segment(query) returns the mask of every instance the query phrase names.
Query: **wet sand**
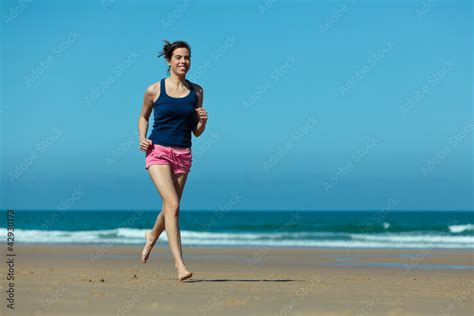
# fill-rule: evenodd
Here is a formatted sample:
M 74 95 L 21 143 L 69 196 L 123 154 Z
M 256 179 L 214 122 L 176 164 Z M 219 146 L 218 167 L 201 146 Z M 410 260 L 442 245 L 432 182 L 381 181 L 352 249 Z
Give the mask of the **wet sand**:
M 194 273 L 192 278 L 183 282 L 178 281 L 173 259 L 166 244 L 159 244 L 152 252 L 147 264 L 139 262 L 142 245 L 130 246 L 94 245 L 44 245 L 16 244 L 14 266 L 14 312 L 6 307 L 5 292 L 8 288 L 5 245 L 2 254 L 2 315 L 9 315 L 382 315 L 471 315 L 474 311 L 474 252 L 464 250 L 434 250 L 316 249 L 260 247 L 252 248 L 183 248 L 186 266 Z

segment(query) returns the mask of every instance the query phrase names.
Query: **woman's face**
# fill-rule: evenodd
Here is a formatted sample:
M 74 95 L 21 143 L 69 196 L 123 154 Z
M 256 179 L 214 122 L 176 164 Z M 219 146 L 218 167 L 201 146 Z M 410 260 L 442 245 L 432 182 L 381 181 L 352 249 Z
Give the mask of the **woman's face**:
M 183 48 L 178 48 L 173 51 L 171 59 L 168 63 L 170 66 L 170 70 L 174 72 L 175 74 L 179 75 L 183 75 L 187 73 L 190 67 L 191 62 L 190 57 L 189 51 L 187 48 L 181 47 Z

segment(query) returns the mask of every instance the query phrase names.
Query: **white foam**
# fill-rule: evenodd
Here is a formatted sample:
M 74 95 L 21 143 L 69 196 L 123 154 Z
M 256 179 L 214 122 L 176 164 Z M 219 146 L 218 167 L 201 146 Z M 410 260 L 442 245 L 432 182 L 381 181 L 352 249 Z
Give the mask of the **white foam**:
M 410 234 L 404 233 L 406 234 L 375 234 L 371 235 L 367 234 L 356 234 L 350 235 L 352 239 L 357 240 L 367 241 L 390 242 L 401 242 L 408 243 L 412 242 L 435 243 L 474 243 L 474 236 L 461 236 L 439 235 L 426 235 L 428 234 L 422 235 Z
M 324 232 L 270 233 L 222 233 L 191 231 L 183 230 L 181 234 L 183 243 L 188 245 L 251 246 L 274 247 L 333 247 L 356 248 L 457 248 L 474 249 L 474 236 L 427 235 L 402 233 L 396 234 L 392 233 L 370 234 L 349 234 Z M 102 244 L 106 243 L 115 244 L 144 244 L 145 229 L 125 228 L 106 230 L 82 231 L 48 231 L 15 229 L 15 242 L 42 243 L 81 243 Z M 0 228 L 0 235 L 6 236 L 6 228 Z M 165 232 L 160 237 L 160 241 L 168 240 Z
M 451 233 L 460 233 L 468 231 L 474 231 L 474 224 L 466 224 L 464 225 L 453 225 L 449 226 L 449 229 Z

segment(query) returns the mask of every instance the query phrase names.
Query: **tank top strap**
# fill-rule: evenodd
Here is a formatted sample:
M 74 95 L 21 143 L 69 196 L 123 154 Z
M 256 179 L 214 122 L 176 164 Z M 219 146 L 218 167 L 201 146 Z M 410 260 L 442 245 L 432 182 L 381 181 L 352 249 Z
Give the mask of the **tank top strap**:
M 185 80 L 189 83 L 190 89 L 190 91 L 194 91 L 194 88 L 192 83 L 187 79 Z
M 166 96 L 165 89 L 165 78 L 162 78 L 160 82 L 160 97 L 162 96 Z

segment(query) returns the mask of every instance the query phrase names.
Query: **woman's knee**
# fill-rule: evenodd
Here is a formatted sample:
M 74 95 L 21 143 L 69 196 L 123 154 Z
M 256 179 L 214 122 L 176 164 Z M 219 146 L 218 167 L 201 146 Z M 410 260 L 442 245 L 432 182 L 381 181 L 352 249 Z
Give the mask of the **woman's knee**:
M 164 201 L 164 210 L 163 214 L 166 218 L 166 215 L 173 215 L 171 216 L 176 217 L 178 216 L 180 203 L 179 200 L 173 200 L 169 201 Z

